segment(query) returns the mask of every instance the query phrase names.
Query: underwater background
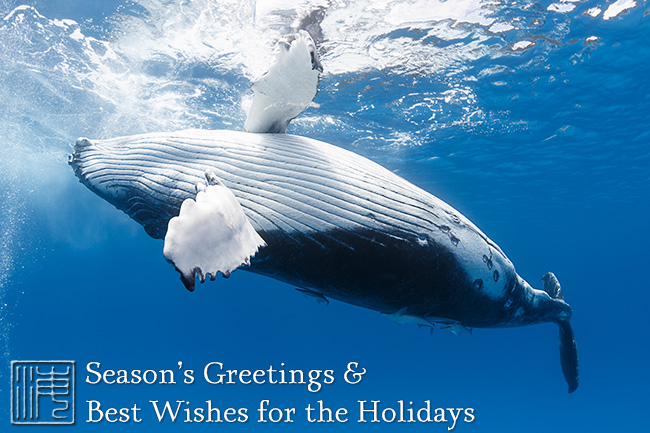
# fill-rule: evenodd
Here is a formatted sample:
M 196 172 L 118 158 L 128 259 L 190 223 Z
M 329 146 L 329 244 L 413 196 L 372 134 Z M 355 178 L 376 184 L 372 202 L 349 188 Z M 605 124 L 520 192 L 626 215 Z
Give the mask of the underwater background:
M 163 1 L 0 0 L 0 428 L 32 429 L 10 425 L 10 360 L 76 360 L 78 380 L 76 430 L 229 430 L 448 431 L 452 423 L 357 423 L 357 400 L 381 400 L 383 407 L 397 407 L 400 399 L 420 408 L 427 399 L 433 408 L 474 408 L 474 423 L 457 422 L 454 431 L 500 432 L 645 431 L 650 372 L 648 270 L 650 266 L 650 8 L 645 0 L 480 1 L 476 0 L 240 1 Z M 376 312 L 333 301 L 328 306 L 306 298 L 294 287 L 241 270 L 187 292 L 162 254 L 162 241 L 150 239 L 139 225 L 81 185 L 66 162 L 76 137 L 104 138 L 139 133 L 189 128 L 241 130 L 252 98 L 251 82 L 268 68 L 277 39 L 305 27 L 316 41 L 325 71 L 313 106 L 290 124 L 288 132 L 327 141 L 377 162 L 456 207 L 504 250 L 522 277 L 539 289 L 543 273 L 554 271 L 574 312 L 572 321 L 580 358 L 580 387 L 569 395 L 559 365 L 557 327 L 553 324 L 507 329 L 476 329 L 469 336 L 399 324 Z M 200 380 L 203 367 L 214 360 L 231 369 L 334 369 L 337 381 L 312 394 L 305 385 L 210 385 Z M 147 401 L 185 400 L 199 406 L 210 399 L 216 407 L 249 407 L 249 422 L 228 424 L 169 422 L 157 424 Z M 84 382 L 88 362 L 101 362 L 101 369 L 175 370 L 177 385 L 93 385 Z M 99 400 L 104 408 L 143 406 L 143 423 L 87 423 L 87 400 Z M 320 400 L 329 407 L 350 409 L 348 423 L 306 423 L 303 408 Z M 295 423 L 256 423 L 256 407 L 265 398 L 276 408 L 296 407 Z M 349 385 L 341 379 L 348 363 L 354 361 L 368 371 L 359 385 Z M 184 386 L 178 362 L 196 371 L 197 382 Z

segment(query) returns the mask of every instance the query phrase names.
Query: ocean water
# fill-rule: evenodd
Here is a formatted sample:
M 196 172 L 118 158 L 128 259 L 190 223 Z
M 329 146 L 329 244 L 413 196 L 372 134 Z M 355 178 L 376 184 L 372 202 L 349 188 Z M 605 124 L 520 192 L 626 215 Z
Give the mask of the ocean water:
M 644 0 L 530 1 L 259 1 L 138 1 L 0 0 L 0 429 L 31 429 L 10 424 L 11 360 L 75 360 L 77 370 L 76 431 L 121 430 L 344 431 L 448 431 L 452 423 L 358 422 L 359 400 L 380 400 L 380 408 L 399 408 L 399 401 L 418 410 L 429 401 L 432 408 L 473 408 L 474 422 L 457 421 L 453 431 L 497 432 L 644 431 L 649 386 L 648 285 L 650 190 L 650 11 Z M 469 336 L 399 324 L 376 312 L 333 301 L 328 306 L 304 297 L 294 287 L 240 270 L 187 292 L 162 254 L 162 242 L 148 237 L 140 226 L 80 184 L 66 161 L 78 136 L 97 138 L 186 128 L 241 129 L 252 95 L 249 84 L 268 67 L 276 40 L 301 26 L 315 38 L 325 70 L 314 105 L 291 123 L 288 132 L 323 140 L 370 158 L 454 206 L 501 246 L 521 275 L 537 288 L 544 273 L 554 271 L 571 306 L 580 360 L 580 387 L 568 395 L 559 364 L 555 324 L 505 329 L 476 329 Z M 306 385 L 210 385 L 203 380 L 203 368 L 210 362 L 222 362 L 225 369 L 333 370 L 335 381 L 312 393 Z M 191 407 L 248 408 L 248 422 L 204 423 L 157 421 L 149 401 L 191 401 Z M 177 384 L 90 384 L 86 365 L 101 362 L 100 370 L 173 370 Z M 141 423 L 89 422 L 88 401 L 100 401 L 102 409 L 141 406 Z M 307 423 L 304 408 L 320 401 L 331 409 L 348 408 L 348 422 Z M 294 422 L 257 422 L 261 400 L 276 408 L 296 408 Z M 367 372 L 355 386 L 344 381 L 344 372 L 351 361 Z M 194 370 L 196 382 L 183 384 L 183 371 Z

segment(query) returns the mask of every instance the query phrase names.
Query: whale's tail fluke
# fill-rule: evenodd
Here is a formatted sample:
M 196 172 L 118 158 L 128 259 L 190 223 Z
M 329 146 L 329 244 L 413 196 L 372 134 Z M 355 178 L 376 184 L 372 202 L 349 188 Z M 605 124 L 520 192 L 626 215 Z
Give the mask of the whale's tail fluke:
M 578 356 L 576 343 L 573 330 L 570 323 L 570 315 L 567 317 L 563 316 L 556 322 L 559 327 L 559 343 L 561 367 L 566 381 L 569 387 L 568 392 L 571 393 L 577 389 L 579 382 Z M 540 279 L 544 282 L 544 291 L 552 298 L 564 302 L 564 299 L 560 284 L 556 277 L 553 273 L 549 272 Z
M 563 321 L 557 322 L 559 329 L 559 341 L 560 357 L 562 369 L 565 379 L 569 387 L 568 392 L 571 393 L 577 389 L 579 381 L 578 368 L 578 356 L 576 343 L 573 331 L 569 321 Z

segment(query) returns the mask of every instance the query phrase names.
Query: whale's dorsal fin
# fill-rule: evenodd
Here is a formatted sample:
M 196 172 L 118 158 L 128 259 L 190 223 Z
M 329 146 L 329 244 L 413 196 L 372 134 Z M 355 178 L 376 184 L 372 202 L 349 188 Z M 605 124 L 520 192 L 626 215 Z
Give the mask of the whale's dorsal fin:
M 179 216 L 172 218 L 169 222 L 164 242 L 164 255 L 175 267 L 181 275 L 181 279 L 187 290 L 194 291 L 196 275 L 203 282 L 208 275 L 213 281 L 219 271 L 227 278 L 233 270 L 244 264 L 249 265 L 251 257 L 266 244 L 253 228 L 233 192 L 220 182 L 212 171 L 205 171 L 208 187 L 199 191 L 195 200 L 187 199 L 182 203 Z
M 274 60 L 267 73 L 254 82 L 252 87 L 254 92 L 254 99 L 244 126 L 245 131 L 257 133 L 285 133 L 290 121 L 296 117 L 311 104 L 318 90 L 319 75 L 323 71 L 315 45 L 310 35 L 306 31 L 302 30 L 286 40 L 281 40 L 276 47 Z

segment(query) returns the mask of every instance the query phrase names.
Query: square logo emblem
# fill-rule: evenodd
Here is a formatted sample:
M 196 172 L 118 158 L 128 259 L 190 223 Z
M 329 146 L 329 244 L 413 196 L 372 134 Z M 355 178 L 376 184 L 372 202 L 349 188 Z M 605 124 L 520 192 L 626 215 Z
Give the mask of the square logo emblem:
M 52 425 L 75 424 L 75 361 L 11 361 L 12 370 L 11 377 L 11 422 L 15 425 L 29 424 Z

